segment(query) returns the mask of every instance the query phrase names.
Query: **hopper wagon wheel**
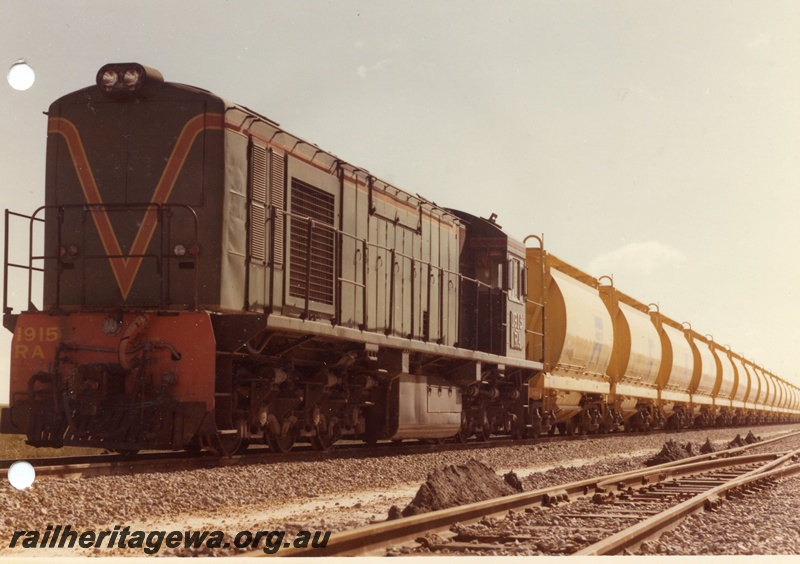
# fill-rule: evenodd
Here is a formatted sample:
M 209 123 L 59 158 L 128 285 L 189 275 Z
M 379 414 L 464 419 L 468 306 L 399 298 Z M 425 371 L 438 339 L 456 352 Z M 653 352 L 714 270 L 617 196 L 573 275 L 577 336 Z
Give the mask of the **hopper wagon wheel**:
M 538 439 L 542 433 L 541 423 L 535 423 L 529 428 L 524 430 L 523 438 Z
M 553 426 L 558 430 L 558 434 L 561 436 L 567 436 L 572 434 L 572 429 L 574 428 L 574 424 L 568 424 L 568 422 L 560 422 Z M 551 434 L 555 434 L 554 430 Z

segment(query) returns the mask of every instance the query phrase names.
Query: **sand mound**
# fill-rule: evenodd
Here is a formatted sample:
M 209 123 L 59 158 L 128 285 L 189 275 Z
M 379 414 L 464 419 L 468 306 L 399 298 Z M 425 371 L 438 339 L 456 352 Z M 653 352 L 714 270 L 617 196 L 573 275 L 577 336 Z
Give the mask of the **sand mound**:
M 657 454 L 644 462 L 646 466 L 653 466 L 682 459 L 690 456 L 686 449 L 670 438 L 663 446 L 662 450 Z
M 421 486 L 412 502 L 399 513 L 394 507 L 389 513 L 389 519 L 425 513 L 516 493 L 521 490 L 521 480 L 512 472 L 502 477 L 498 476 L 495 471 L 481 462 L 471 459 L 466 464 L 457 466 L 451 465 L 429 474 L 425 483 Z
M 753 431 L 748 431 L 747 436 L 743 439 L 740 434 L 737 434 L 735 438 L 728 444 L 728 448 L 740 447 L 762 441 L 761 437 L 757 437 L 751 432 Z

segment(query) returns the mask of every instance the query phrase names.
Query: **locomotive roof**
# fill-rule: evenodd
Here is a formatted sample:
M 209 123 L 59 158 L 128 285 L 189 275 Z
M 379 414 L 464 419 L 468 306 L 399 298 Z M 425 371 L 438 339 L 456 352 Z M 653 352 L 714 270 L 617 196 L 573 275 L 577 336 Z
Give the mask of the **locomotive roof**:
M 335 167 L 342 167 L 346 170 L 396 197 L 402 197 L 408 201 L 414 200 L 418 203 L 423 203 L 460 224 L 459 215 L 417 194 L 413 194 L 395 186 L 373 175 L 369 171 L 345 161 L 332 153 L 289 132 L 282 128 L 279 123 L 243 105 L 232 102 L 204 89 L 195 86 L 172 82 L 165 82 L 160 72 L 152 68 L 136 63 L 109 63 L 99 69 L 96 79 L 96 84 L 73 92 L 60 97 L 51 104 L 51 108 L 60 104 L 86 104 L 106 102 L 110 99 L 135 101 L 144 100 L 157 96 L 162 99 L 179 101 L 188 95 L 192 98 L 212 100 L 224 107 L 226 114 L 233 109 L 249 116 L 253 120 L 267 124 L 293 140 L 294 149 L 297 153 L 304 151 L 303 147 L 312 148 L 313 159 L 324 155 L 330 160 L 333 174 Z M 125 72 L 131 70 L 142 75 L 141 84 L 134 89 L 121 88 Z M 112 88 L 103 83 L 106 74 L 113 75 L 116 73 L 119 77 Z
M 507 237 L 502 230 L 502 226 L 498 225 L 495 221 L 496 216 L 493 213 L 490 219 L 483 218 L 463 211 L 448 208 L 449 211 L 464 221 L 470 224 L 475 232 L 482 236 L 499 237 Z
M 282 128 L 279 123 L 245 106 L 227 101 L 224 101 L 226 105 L 226 111 L 234 109 L 239 111 L 256 120 L 267 124 L 292 140 L 293 152 L 301 152 L 305 149 L 309 152 L 307 156 L 312 160 L 319 159 L 322 154 L 329 159 L 331 168 L 330 173 L 334 172 L 335 167 L 342 167 L 349 173 L 362 177 L 365 182 L 370 181 L 372 185 L 390 193 L 396 197 L 403 197 L 407 200 L 414 200 L 419 203 L 423 203 L 442 214 L 448 216 L 459 224 L 461 219 L 460 214 L 452 210 L 441 206 L 417 193 L 415 194 L 398 187 L 372 174 L 368 170 L 355 165 L 320 147 Z

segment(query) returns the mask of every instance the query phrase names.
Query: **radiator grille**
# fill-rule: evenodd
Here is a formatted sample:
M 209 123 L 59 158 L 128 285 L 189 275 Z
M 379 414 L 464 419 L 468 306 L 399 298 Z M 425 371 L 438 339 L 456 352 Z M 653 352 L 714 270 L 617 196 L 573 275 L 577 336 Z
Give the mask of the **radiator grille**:
M 250 206 L 250 253 L 252 260 L 264 262 L 266 256 L 266 219 L 267 215 L 266 208 L 267 168 L 267 151 L 262 147 L 252 144 L 251 149 L 250 175 L 251 197 Z
M 270 204 L 277 209 L 274 228 L 273 251 L 273 259 L 274 265 L 283 265 L 284 261 L 284 218 L 283 214 L 284 206 L 284 187 L 285 167 L 284 156 L 273 151 L 271 155 L 270 182 Z
M 290 296 L 306 299 L 307 279 L 311 281 L 308 294 L 311 301 L 329 305 L 334 304 L 334 266 L 335 258 L 334 231 L 335 203 L 334 196 L 325 192 L 293 179 L 291 187 L 291 203 L 292 209 L 290 253 Z M 311 234 L 311 255 L 308 257 L 308 221 L 302 218 L 309 218 L 315 222 Z

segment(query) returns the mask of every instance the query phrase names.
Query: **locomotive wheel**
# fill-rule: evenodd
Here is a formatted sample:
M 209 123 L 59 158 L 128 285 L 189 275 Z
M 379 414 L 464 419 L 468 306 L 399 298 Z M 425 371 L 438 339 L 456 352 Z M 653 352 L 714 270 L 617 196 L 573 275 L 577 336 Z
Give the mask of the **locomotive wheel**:
M 455 441 L 459 443 L 466 443 L 468 439 L 472 434 L 471 430 L 462 426 L 454 437 Z
M 524 435 L 525 438 L 535 439 L 539 438 L 542 432 L 541 423 L 534 423 L 530 428 L 525 430 Z
M 216 456 L 225 457 L 229 457 L 247 447 L 242 440 L 241 434 L 238 430 L 234 432 L 229 431 L 223 432 L 218 431 L 216 435 L 206 435 L 201 438 L 201 446 Z
M 265 434 L 265 440 L 268 445 L 270 450 L 277 453 L 286 453 L 290 452 L 294 445 L 297 437 L 296 433 L 290 432 L 286 435 L 278 436 L 267 431 Z
M 482 411 L 480 420 L 481 422 L 481 430 L 476 433 L 479 440 L 484 442 L 488 441 L 491 435 L 491 428 L 486 411 Z
M 311 436 L 311 443 L 313 448 L 320 451 L 326 451 L 338 440 L 339 436 L 336 429 L 329 430 L 326 417 L 324 415 L 320 415 L 320 419 L 315 431 L 315 434 Z

